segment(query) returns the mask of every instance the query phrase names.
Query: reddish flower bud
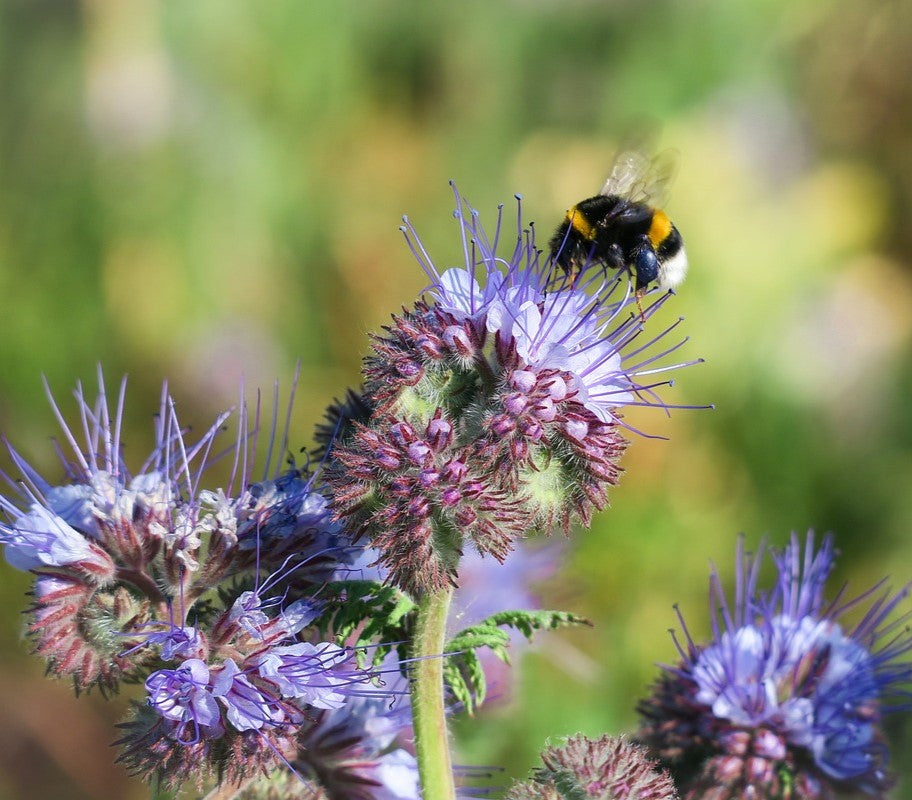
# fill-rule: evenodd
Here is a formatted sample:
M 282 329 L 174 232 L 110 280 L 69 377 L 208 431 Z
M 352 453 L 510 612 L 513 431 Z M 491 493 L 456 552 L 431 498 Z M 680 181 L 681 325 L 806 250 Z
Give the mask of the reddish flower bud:
M 468 334 L 465 329 L 459 326 L 452 325 L 447 327 L 444 331 L 443 337 L 445 342 L 450 348 L 463 357 L 470 357 L 474 352 L 474 348 Z

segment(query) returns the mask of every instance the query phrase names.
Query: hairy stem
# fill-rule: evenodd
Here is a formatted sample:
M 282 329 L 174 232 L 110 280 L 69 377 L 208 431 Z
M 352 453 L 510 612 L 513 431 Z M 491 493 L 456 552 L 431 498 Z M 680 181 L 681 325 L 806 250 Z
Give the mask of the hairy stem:
M 442 655 L 445 643 L 445 626 L 453 589 L 447 589 L 438 593 L 425 595 L 418 603 L 418 611 L 411 653 L 415 658 L 411 688 L 411 699 L 417 755 L 423 800 L 455 800 L 455 791 L 444 702 L 443 665 Z

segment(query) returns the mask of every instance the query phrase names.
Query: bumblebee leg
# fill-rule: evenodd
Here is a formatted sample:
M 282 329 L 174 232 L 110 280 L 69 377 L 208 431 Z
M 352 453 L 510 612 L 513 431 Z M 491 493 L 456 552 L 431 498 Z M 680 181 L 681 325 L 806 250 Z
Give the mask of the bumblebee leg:
M 637 294 L 641 296 L 645 291 L 649 284 L 657 280 L 659 273 L 659 265 L 656 252 L 648 238 L 644 235 L 631 250 L 631 259 L 636 275 L 636 286 Z
M 609 271 L 610 270 L 620 271 L 619 270 L 629 271 L 620 245 L 616 243 L 612 243 L 607 249 L 603 250 L 600 258 L 603 275 L 607 280 Z

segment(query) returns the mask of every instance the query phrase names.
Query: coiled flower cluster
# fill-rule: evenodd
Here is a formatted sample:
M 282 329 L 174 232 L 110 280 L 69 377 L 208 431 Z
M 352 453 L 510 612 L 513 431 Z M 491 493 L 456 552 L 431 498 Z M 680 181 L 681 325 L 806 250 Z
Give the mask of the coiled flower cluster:
M 100 372 L 98 396 L 90 401 L 78 387 L 75 400 L 85 441 L 81 444 L 51 396 L 50 400 L 72 454 L 64 463 L 67 481 L 55 485 L 41 477 L 11 445 L 10 453 L 21 474 L 17 497 L 0 499 L 5 519 L 0 525 L 0 539 L 9 564 L 35 574 L 29 630 L 51 673 L 72 678 L 78 689 L 114 690 L 124 679 L 142 680 L 146 694 L 123 727 L 121 760 L 132 770 L 167 787 L 213 779 L 241 784 L 253 774 L 283 766 L 302 788 L 306 779 L 288 766 L 300 746 L 299 737 L 327 712 L 337 712 L 364 695 L 389 703 L 360 652 L 326 636 L 326 627 L 315 624 L 324 606 L 318 597 L 334 574 L 354 563 L 360 552 L 334 520 L 313 476 L 291 465 L 271 467 L 269 455 L 260 475 L 253 477 L 258 419 L 250 420 L 241 402 L 236 439 L 228 449 L 215 446 L 229 416 L 222 413 L 198 441 L 188 442 L 166 389 L 162 391 L 153 451 L 135 474 L 123 460 L 120 436 L 126 384 L 122 383 L 112 414 Z M 226 480 L 204 489 L 222 460 L 230 469 Z M 268 450 L 286 448 L 273 434 Z
M 55 485 L 47 481 L 10 445 L 10 453 L 21 474 L 17 498 L 0 498 L 6 521 L 0 523 L 0 542 L 10 565 L 36 574 L 30 629 L 37 652 L 46 658 L 50 672 L 73 677 L 78 688 L 115 689 L 119 680 L 145 668 L 151 657 L 149 648 L 140 648 L 150 630 L 163 625 L 181 628 L 195 601 L 226 580 L 276 568 L 290 559 L 295 569 L 286 571 L 300 589 L 326 579 L 339 564 L 353 557 L 340 538 L 338 525 L 332 522 L 324 500 L 298 469 L 279 470 L 255 483 L 249 473 L 251 429 L 243 409 L 234 446 L 235 464 L 226 489 L 202 489 L 201 479 L 216 461 L 209 456 L 229 413 L 221 415 L 196 443 L 186 442 L 172 399 L 163 388 L 152 453 L 136 474 L 130 471 L 122 456 L 120 438 L 126 383 L 121 384 L 115 411 L 112 415 L 100 373 L 98 398 L 90 402 L 79 387 L 75 397 L 85 441 L 81 446 L 52 397 L 48 394 L 72 456 L 64 461 L 68 482 Z M 231 484 L 243 487 L 233 494 Z
M 160 633 L 154 643 L 161 647 L 161 660 L 174 663 L 154 671 L 145 680 L 147 703 L 125 727 L 123 760 L 132 770 L 145 774 L 165 774 L 170 785 L 217 775 L 239 784 L 253 770 L 263 770 L 285 762 L 286 754 L 294 751 L 301 727 L 322 710 L 342 708 L 349 700 L 376 690 L 371 684 L 371 673 L 357 667 L 353 651 L 330 642 L 302 640 L 301 634 L 316 616 L 318 607 L 304 599 L 282 608 L 277 601 L 262 601 L 256 592 L 245 592 L 212 622 L 206 633 L 190 627 Z
M 656 336 L 645 336 L 645 324 L 671 296 L 664 294 L 639 311 L 623 277 L 610 280 L 597 269 L 577 284 L 556 276 L 550 263 L 541 260 L 532 233 L 519 219 L 512 253 L 498 255 L 501 220 L 491 243 L 476 217 L 458 196 L 456 216 L 463 239 L 465 267 L 438 271 L 408 222 L 402 230 L 430 280 L 429 297 L 395 318 L 383 335 L 374 337 L 373 350 L 364 363 L 364 397 L 346 404 L 362 417 L 353 421 L 342 406 L 327 482 L 336 516 L 369 536 L 396 583 L 413 594 L 437 591 L 454 582 L 459 558 L 466 545 L 502 561 L 519 535 L 558 524 L 567 529 L 574 518 L 588 523 L 594 509 L 604 508 L 621 472 L 618 461 L 627 444 L 623 434 L 622 410 L 635 404 L 668 408 L 655 391 L 668 381 L 651 382 L 652 376 L 684 366 L 663 361 L 682 341 L 659 350 L 658 343 L 677 323 Z
M 655 767 L 643 747 L 631 743 L 622 737 L 604 736 L 598 739 L 591 739 L 579 734 L 568 738 L 559 746 L 548 746 L 541 754 L 543 766 L 533 771 L 532 777 L 527 781 L 516 783 L 506 795 L 506 800 L 563 800 L 570 797 L 590 800 L 676 800 L 677 796 L 674 785 L 666 772 Z

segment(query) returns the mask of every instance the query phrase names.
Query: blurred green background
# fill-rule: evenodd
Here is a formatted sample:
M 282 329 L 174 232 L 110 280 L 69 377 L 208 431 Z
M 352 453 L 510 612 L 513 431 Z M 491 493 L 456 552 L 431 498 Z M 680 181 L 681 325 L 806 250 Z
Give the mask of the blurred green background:
M 669 211 L 686 239 L 693 272 L 665 316 L 687 315 L 684 358 L 705 357 L 708 363 L 681 373 L 669 399 L 716 403 L 715 412 L 635 413 L 632 423 L 671 441 L 636 440 L 625 458 L 625 480 L 590 532 L 576 538 L 565 572 L 545 589 L 548 603 L 591 615 L 597 628 L 548 638 L 521 663 L 513 699 L 459 729 L 463 762 L 506 766 L 506 777 L 527 770 L 547 735 L 627 730 L 635 723 L 634 702 L 674 651 L 667 633 L 678 601 L 696 635 L 706 633 L 706 574 L 710 558 L 730 577 L 737 532 L 784 542 L 790 530 L 834 530 L 842 553 L 838 577 L 860 590 L 887 573 L 896 585 L 912 578 L 912 407 L 912 3 L 899 1 L 551 0 L 400 2 L 2 0 L 0 15 L 0 427 L 32 461 L 54 476 L 50 438 L 55 428 L 39 382 L 43 372 L 61 399 L 101 361 L 110 380 L 130 373 L 127 448 L 139 463 L 151 443 L 151 419 L 162 379 L 169 378 L 183 417 L 204 420 L 236 400 L 238 380 L 265 387 L 303 365 L 293 442 L 305 443 L 326 402 L 356 381 L 367 337 L 425 284 L 396 227 L 406 211 L 441 265 L 460 258 L 448 179 L 453 178 L 486 220 L 517 191 L 545 237 L 567 206 L 599 189 L 619 138 L 646 118 L 659 124 L 662 144 L 681 153 Z M 20 639 L 27 577 L 4 566 L 0 583 L 0 798 L 141 798 L 146 792 L 111 765 L 113 728 L 126 700 L 74 699 L 68 685 L 46 681 Z M 897 765 L 912 756 L 912 727 L 893 726 Z

